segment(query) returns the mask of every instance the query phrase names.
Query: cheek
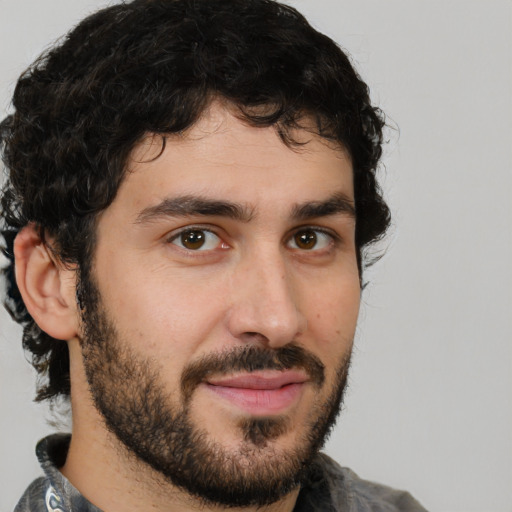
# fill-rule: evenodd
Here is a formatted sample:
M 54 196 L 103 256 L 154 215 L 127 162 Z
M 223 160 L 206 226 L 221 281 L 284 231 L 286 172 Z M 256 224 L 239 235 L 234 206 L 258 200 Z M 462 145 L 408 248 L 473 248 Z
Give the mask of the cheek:
M 316 298 L 315 304 L 316 316 L 317 319 L 322 319 L 330 324 L 334 324 L 338 323 L 349 327 L 356 323 L 358 314 L 360 302 L 360 287 L 358 285 L 349 287 L 334 287 L 324 289 L 323 293 L 319 293 Z
M 199 349 L 215 328 L 222 313 L 222 300 L 215 291 L 219 288 L 213 284 L 213 280 L 198 280 L 203 283 L 200 287 L 197 280 L 191 280 L 168 270 L 157 269 L 138 275 L 137 271 L 131 272 L 126 269 L 124 273 L 121 265 L 105 273 L 101 291 L 105 306 L 108 308 L 109 316 L 115 320 L 118 330 L 127 343 L 132 344 L 133 348 L 168 365 L 185 364 Z
M 360 291 L 359 280 L 352 279 L 347 281 L 339 280 L 323 288 L 321 292 L 311 296 L 311 300 L 308 307 L 308 328 L 313 337 L 317 341 L 318 347 L 324 357 L 335 357 L 337 361 L 351 348 L 357 323 L 360 301 Z

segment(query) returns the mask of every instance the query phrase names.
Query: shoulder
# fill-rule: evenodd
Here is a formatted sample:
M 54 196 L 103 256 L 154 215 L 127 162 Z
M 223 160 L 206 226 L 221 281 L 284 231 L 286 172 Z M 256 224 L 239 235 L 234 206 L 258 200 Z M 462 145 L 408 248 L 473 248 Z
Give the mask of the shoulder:
M 398 490 L 373 482 L 361 479 L 350 469 L 342 467 L 333 460 L 324 454 L 320 454 L 313 465 L 310 479 L 302 491 L 299 498 L 301 502 L 296 512 L 303 510 L 361 512 L 427 512 L 407 491 Z
M 45 496 L 49 484 L 48 479 L 44 477 L 40 477 L 33 481 L 27 489 L 19 501 L 14 510 L 14 512 L 34 512 L 45 511 L 47 510 Z

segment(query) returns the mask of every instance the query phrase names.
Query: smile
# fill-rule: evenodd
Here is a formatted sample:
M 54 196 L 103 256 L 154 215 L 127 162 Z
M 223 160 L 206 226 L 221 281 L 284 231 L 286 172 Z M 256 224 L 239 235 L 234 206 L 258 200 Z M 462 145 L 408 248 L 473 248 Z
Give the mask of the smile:
M 205 385 L 209 390 L 238 408 L 252 415 L 264 416 L 282 413 L 297 401 L 309 379 L 302 371 L 290 370 L 292 371 L 272 371 L 256 372 L 242 375 L 209 379 Z

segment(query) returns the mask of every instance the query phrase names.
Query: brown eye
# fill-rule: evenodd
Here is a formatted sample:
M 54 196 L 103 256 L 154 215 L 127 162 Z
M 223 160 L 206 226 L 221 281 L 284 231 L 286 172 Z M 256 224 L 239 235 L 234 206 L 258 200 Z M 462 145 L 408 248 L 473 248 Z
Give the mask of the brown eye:
M 292 249 L 304 251 L 319 251 L 326 250 L 334 243 L 335 235 L 332 235 L 322 229 L 304 228 L 294 233 L 288 241 L 287 244 Z
M 179 238 L 182 246 L 187 249 L 192 250 L 197 250 L 201 248 L 205 243 L 206 239 L 205 232 L 201 230 L 190 230 L 182 233 Z
M 303 250 L 311 250 L 316 246 L 317 242 L 317 235 L 315 231 L 311 230 L 301 231 L 296 233 L 293 238 L 295 243 L 296 247 Z
M 225 248 L 222 239 L 212 231 L 198 227 L 196 227 L 185 229 L 173 236 L 168 242 L 190 251 L 209 251 L 221 248 Z

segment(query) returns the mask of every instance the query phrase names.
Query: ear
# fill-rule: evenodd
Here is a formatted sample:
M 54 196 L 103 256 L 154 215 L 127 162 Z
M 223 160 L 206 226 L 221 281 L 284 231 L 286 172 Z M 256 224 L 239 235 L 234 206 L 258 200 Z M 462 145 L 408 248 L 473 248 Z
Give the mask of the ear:
M 76 274 L 74 270 L 67 268 L 55 258 L 48 246 L 48 242 L 42 240 L 34 224 L 29 224 L 20 231 L 15 239 L 14 248 L 16 281 L 25 305 L 29 313 L 41 329 L 54 338 L 64 340 L 70 340 L 78 334 L 78 311 L 75 298 L 76 282 Z

